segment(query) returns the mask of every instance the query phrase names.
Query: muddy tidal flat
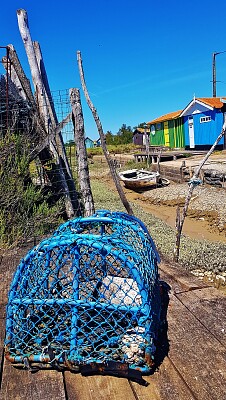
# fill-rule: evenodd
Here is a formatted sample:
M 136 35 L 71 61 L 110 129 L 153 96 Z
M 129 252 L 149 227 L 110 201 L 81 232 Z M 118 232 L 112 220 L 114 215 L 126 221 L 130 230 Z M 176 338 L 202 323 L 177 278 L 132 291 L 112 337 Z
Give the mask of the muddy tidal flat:
M 215 240 L 226 241 L 226 190 L 224 189 L 213 187 L 206 185 L 199 185 L 194 189 L 192 198 L 189 204 L 188 215 L 190 221 L 192 217 L 194 223 L 198 221 L 204 221 L 206 224 L 206 229 L 212 233 L 212 240 L 217 241 Z M 172 216 L 172 207 L 177 207 L 179 204 L 183 209 L 184 202 L 188 192 L 188 183 L 179 184 L 171 183 L 169 186 L 148 191 L 142 193 L 142 197 L 150 203 L 156 206 L 167 206 L 170 210 L 169 212 Z M 208 239 L 211 239 L 210 235 Z
M 182 234 L 179 263 L 185 268 L 192 271 L 209 271 L 215 274 L 224 274 L 226 270 L 226 253 L 225 230 L 225 223 L 226 191 L 223 189 L 219 189 L 203 185 L 195 188 L 189 208 L 189 220 L 192 227 L 197 223 L 196 232 L 199 236 L 189 234 L 183 230 Z M 123 189 L 132 206 L 135 215 L 139 218 L 146 224 L 153 239 L 162 258 L 169 261 L 173 261 L 173 251 L 175 244 L 176 233 L 175 226 L 175 210 L 179 202 L 182 206 L 187 193 L 188 187 L 187 183 L 183 184 L 176 184 L 172 183 L 168 187 L 153 189 L 141 194 Z M 96 206 L 96 209 L 105 208 L 112 210 L 125 211 L 110 176 L 103 175 L 92 181 L 92 188 Z M 164 207 L 169 210 L 171 223 L 164 218 L 162 213 L 160 207 Z M 210 237 L 206 238 L 206 232 L 209 232 Z

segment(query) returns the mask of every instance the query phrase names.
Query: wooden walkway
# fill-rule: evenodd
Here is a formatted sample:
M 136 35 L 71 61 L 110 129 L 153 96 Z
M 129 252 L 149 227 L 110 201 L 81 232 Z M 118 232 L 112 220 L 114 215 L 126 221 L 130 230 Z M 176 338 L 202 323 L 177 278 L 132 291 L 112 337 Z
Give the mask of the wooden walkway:
M 160 278 L 169 286 L 169 302 L 167 312 L 167 322 L 168 328 L 165 339 L 163 336 L 158 353 L 159 367 L 153 374 L 143 378 L 150 384 L 146 387 L 123 378 L 99 375 L 84 377 L 80 373 L 62 372 L 51 370 L 42 370 L 34 373 L 14 368 L 4 360 L 3 342 L 4 338 L 5 308 L 9 286 L 14 272 L 22 255 L 15 252 L 15 254 L 2 258 L 0 266 L 1 279 L 0 284 L 0 381 L 1 387 L 0 400 L 47 400 L 124 400 L 159 400 L 163 399 L 170 400 L 222 400 L 226 399 L 226 307 L 226 297 L 222 292 L 203 283 L 192 276 L 173 266 L 166 264 L 160 264 Z M 24 254 L 28 251 L 24 248 Z
M 149 153 L 145 151 L 140 153 L 136 153 L 134 154 L 134 158 L 136 163 L 143 162 L 147 162 L 148 158 L 149 162 L 153 164 L 158 162 L 158 157 L 160 162 L 165 161 L 174 160 L 174 161 L 181 158 L 186 158 L 188 154 L 192 155 L 193 156 L 202 155 L 206 154 L 206 151 L 176 150 L 170 150 L 166 148 L 162 151 L 161 152 L 161 147 L 151 148 L 150 146 Z

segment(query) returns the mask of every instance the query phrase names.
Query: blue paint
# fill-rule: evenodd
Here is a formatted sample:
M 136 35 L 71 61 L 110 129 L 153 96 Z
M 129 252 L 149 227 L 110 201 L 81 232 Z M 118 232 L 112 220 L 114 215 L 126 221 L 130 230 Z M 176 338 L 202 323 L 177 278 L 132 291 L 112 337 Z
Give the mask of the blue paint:
M 194 136 L 195 146 L 212 146 L 212 145 L 221 132 L 223 124 L 223 113 L 217 109 L 213 109 L 215 110 L 210 110 L 192 114 L 194 127 Z M 188 117 L 190 116 L 185 116 L 184 119 L 185 143 L 185 147 L 190 147 L 189 131 L 188 124 Z M 200 122 L 200 118 L 211 116 L 211 120 L 207 122 Z M 223 145 L 225 139 L 222 138 L 218 144 Z
M 94 141 L 88 137 L 86 137 L 85 140 L 85 145 L 87 149 L 90 148 L 94 148 L 95 146 L 94 145 Z

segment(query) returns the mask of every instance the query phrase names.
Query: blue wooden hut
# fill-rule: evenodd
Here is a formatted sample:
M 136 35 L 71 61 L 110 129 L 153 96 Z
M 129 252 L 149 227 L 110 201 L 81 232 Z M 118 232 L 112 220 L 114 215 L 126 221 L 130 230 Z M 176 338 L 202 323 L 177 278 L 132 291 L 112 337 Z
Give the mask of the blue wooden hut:
M 185 144 L 185 148 L 194 149 L 211 147 L 220 133 L 223 125 L 226 113 L 226 98 L 215 97 L 207 98 L 194 98 L 185 108 L 180 115 L 180 117 L 183 117 L 184 122 Z M 225 138 L 222 138 L 219 143 L 218 146 L 219 149 L 225 148 Z
M 88 137 L 86 137 L 85 140 L 85 144 L 87 149 L 90 148 L 94 148 L 94 141 Z

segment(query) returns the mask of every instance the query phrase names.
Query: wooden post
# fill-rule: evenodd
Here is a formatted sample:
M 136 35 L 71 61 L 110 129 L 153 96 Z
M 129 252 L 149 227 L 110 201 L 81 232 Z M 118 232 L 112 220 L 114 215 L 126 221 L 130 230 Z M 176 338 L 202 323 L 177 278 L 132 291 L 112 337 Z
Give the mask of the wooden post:
M 115 169 L 113 161 L 110 156 L 106 146 L 105 137 L 101 123 L 99 117 L 95 108 L 91 100 L 86 86 L 82 64 L 82 60 L 80 51 L 78 51 L 77 54 L 77 58 L 80 76 L 82 86 L 87 103 L 92 113 L 99 133 L 101 141 L 101 145 L 107 162 L 114 182 L 119 195 L 122 202 L 128 213 L 128 214 L 133 215 L 133 211 L 126 197 L 120 184 L 120 182 L 117 174 Z
M 78 198 L 74 181 L 72 173 L 67 157 L 61 130 L 65 124 L 71 120 L 71 113 L 65 119 L 61 129 L 59 129 L 60 125 L 59 125 L 50 88 L 43 58 L 41 50 L 40 45 L 37 41 L 34 41 L 33 44 L 36 57 L 41 77 L 44 88 L 45 96 L 47 104 L 48 114 L 50 118 L 51 124 L 51 130 L 55 131 L 55 135 L 57 147 L 61 161 L 65 176 L 67 184 L 69 188 L 74 207 L 76 207 L 78 202 L 77 198 Z
M 160 172 L 160 163 L 162 150 L 160 150 L 157 156 L 157 166 L 156 170 L 159 174 Z
M 84 124 L 82 108 L 80 98 L 80 93 L 78 89 L 70 89 L 70 100 L 72 108 L 73 121 L 74 127 L 74 138 L 77 150 L 78 172 L 80 187 L 81 194 L 83 199 L 85 211 L 85 215 L 88 216 L 93 215 L 95 211 L 93 198 L 90 183 L 87 154 L 85 143 Z
M 186 199 L 185 198 L 185 203 L 181 215 L 179 208 L 177 209 L 176 226 L 176 241 L 174 249 L 174 261 L 178 262 L 180 249 L 180 245 L 182 230 L 185 218 L 187 214 L 188 207 L 192 196 L 193 191 L 196 185 L 199 183 L 198 180 L 199 175 L 202 168 L 205 163 L 214 150 L 216 146 L 223 136 L 225 136 L 226 130 L 226 121 L 223 125 L 222 131 L 221 132 L 214 143 L 211 148 L 200 163 L 198 167 L 195 171 L 191 180 L 190 180 L 188 193 Z
M 9 75 L 10 76 L 9 80 L 10 79 L 17 89 L 17 90 L 19 94 L 22 98 L 23 100 L 27 100 L 27 97 L 22 85 L 18 76 L 13 65 L 12 64 L 11 59 L 7 60 L 7 57 L 4 56 L 2 59 L 2 63 L 6 71 Z M 10 70 L 10 74 L 9 74 L 9 70 Z M 8 72 L 7 70 L 8 67 Z
M 147 157 L 147 166 L 149 169 L 150 165 L 150 154 L 149 141 L 149 137 L 146 130 L 147 129 L 146 127 L 144 132 L 145 140 L 146 151 Z
M 38 107 L 40 114 L 44 120 L 45 126 L 47 133 L 49 130 L 49 122 L 47 106 L 46 98 L 44 90 L 44 86 L 41 77 L 33 45 L 28 25 L 28 21 L 27 12 L 22 9 L 17 10 L 18 24 L 20 32 L 24 45 L 28 60 L 30 68 L 37 99 Z
M 38 109 L 41 117 L 43 119 L 46 132 L 47 137 L 50 131 L 49 118 L 46 97 L 44 87 L 41 76 L 36 57 L 30 33 L 28 26 L 28 20 L 26 11 L 22 9 L 17 10 L 18 23 L 21 36 L 24 44 L 30 67 L 32 78 L 36 93 Z M 53 138 L 49 145 L 58 166 L 58 170 L 60 182 L 57 184 L 61 185 L 65 198 L 65 205 L 68 218 L 74 217 L 75 212 L 70 193 L 65 177 L 58 151 L 56 143 Z
M 26 76 L 21 65 L 15 49 L 13 45 L 10 44 L 7 46 L 9 50 L 9 56 L 11 65 L 15 70 L 15 72 L 18 78 L 22 88 L 25 94 L 28 101 L 34 106 L 35 102 L 33 94 L 31 88 L 30 82 Z

